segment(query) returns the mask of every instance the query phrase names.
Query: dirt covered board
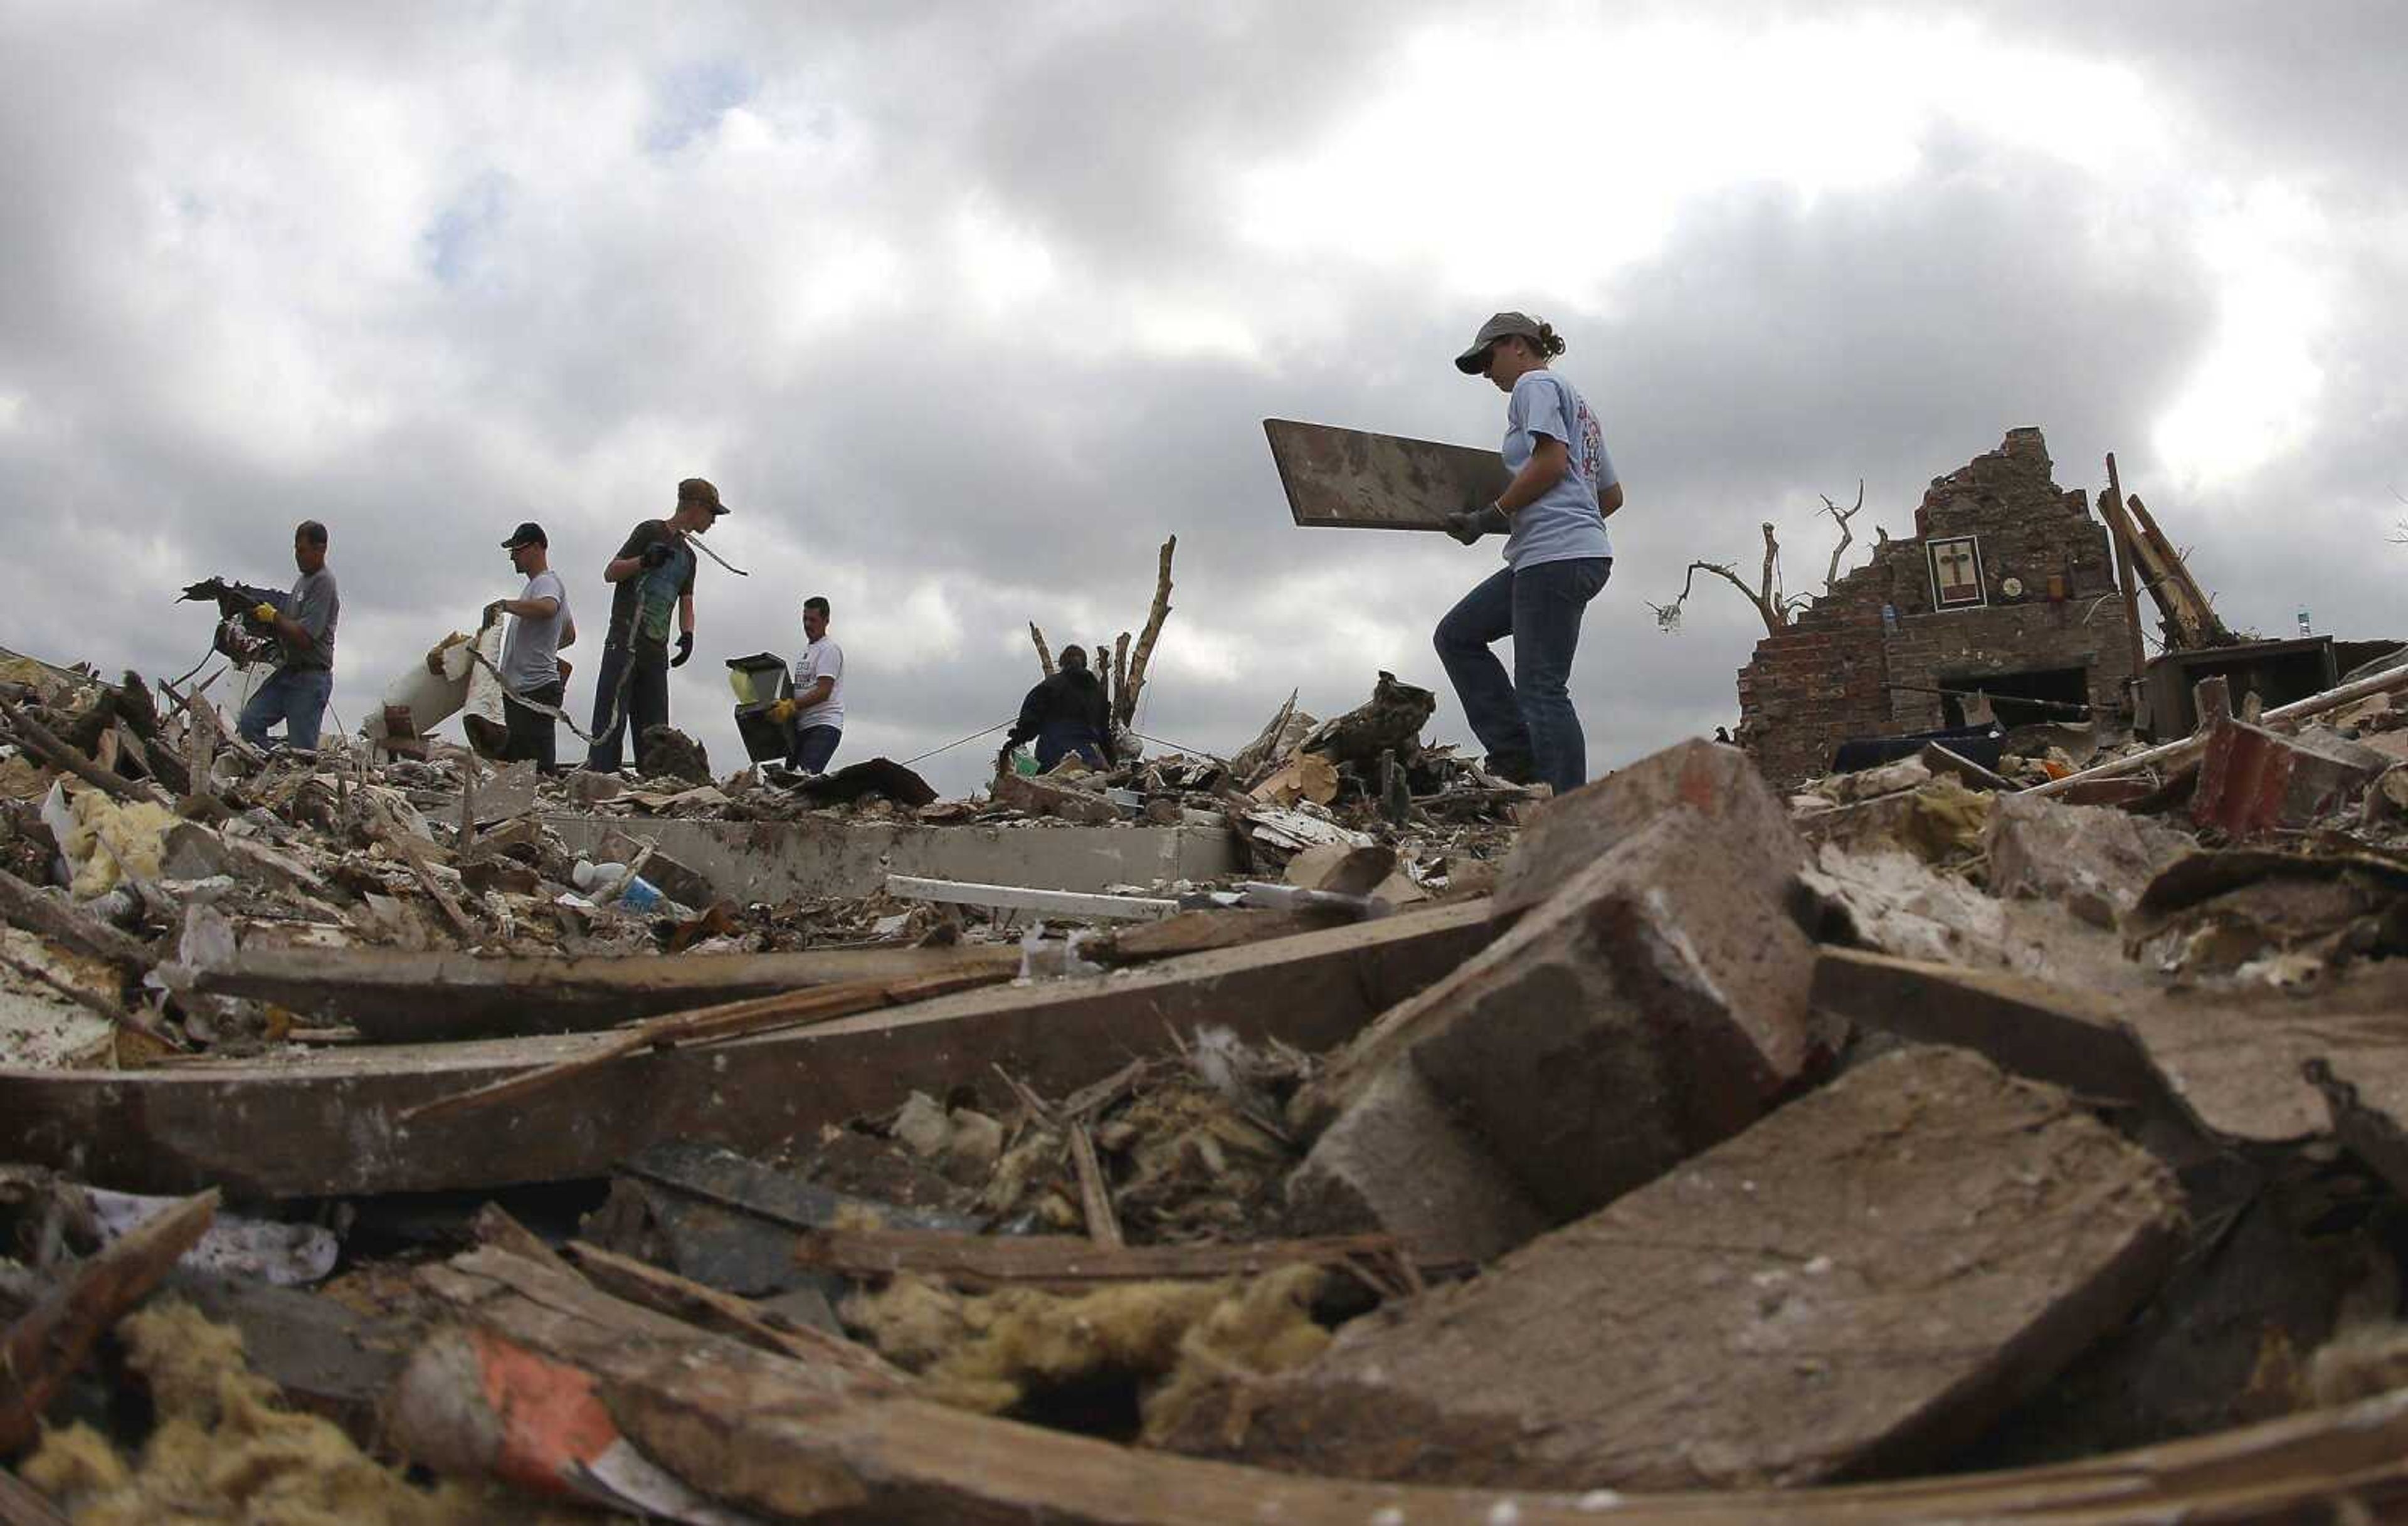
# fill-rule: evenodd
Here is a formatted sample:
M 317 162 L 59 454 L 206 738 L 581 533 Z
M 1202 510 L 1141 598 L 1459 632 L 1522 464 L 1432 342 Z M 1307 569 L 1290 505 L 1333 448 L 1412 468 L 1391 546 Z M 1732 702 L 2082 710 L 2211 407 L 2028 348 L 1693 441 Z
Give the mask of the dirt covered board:
M 1447 514 L 1492 502 L 1511 480 L 1497 449 L 1450 445 L 1286 420 L 1268 419 L 1264 427 L 1297 525 L 1442 531 Z

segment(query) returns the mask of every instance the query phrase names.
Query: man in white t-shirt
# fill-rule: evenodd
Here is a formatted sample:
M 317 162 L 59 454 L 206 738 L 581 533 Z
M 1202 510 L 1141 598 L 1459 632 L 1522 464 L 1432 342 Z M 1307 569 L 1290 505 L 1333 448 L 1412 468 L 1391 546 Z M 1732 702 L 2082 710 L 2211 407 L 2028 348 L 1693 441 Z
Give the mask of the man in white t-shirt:
M 772 719 L 791 725 L 788 763 L 811 775 L 824 773 L 840 741 L 844 717 L 843 682 L 844 658 L 840 646 L 827 635 L 831 606 L 824 596 L 812 595 L 804 602 L 802 622 L 808 644 L 803 655 L 793 664 L 793 696 L 772 707 Z
M 576 632 L 562 579 L 548 567 L 548 537 L 539 523 L 523 522 L 503 544 L 517 570 L 528 578 L 519 598 L 499 600 L 488 606 L 487 619 L 505 613 L 511 617 L 500 663 L 507 736 L 503 756 L 509 761 L 531 760 L 547 774 L 556 768 L 556 734 L 553 715 L 519 703 L 518 696 L 557 711 L 564 700 L 567 665 L 557 658 L 559 649 L 574 643 Z

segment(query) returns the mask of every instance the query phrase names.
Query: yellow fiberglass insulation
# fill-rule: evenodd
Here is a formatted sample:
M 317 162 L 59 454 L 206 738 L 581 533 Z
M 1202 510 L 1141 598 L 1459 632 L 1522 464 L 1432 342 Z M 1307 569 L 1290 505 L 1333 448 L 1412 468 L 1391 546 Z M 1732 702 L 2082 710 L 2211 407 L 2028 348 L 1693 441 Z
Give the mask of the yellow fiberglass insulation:
M 942 1403 L 992 1415 L 1010 1411 L 1032 1394 L 1111 1376 L 1131 1377 L 1148 1390 L 1146 1413 L 1165 1395 L 1185 1395 L 1226 1380 L 1233 1371 L 1249 1375 L 1279 1371 L 1317 1355 L 1329 1338 L 1309 1315 L 1324 1274 L 1312 1267 L 1288 1267 L 1254 1278 L 1211 1283 L 1153 1282 L 1118 1285 L 1069 1295 L 1019 1289 L 977 1296 L 960 1295 L 920 1276 L 901 1276 L 882 1291 L 849 1297 L 841 1311 L 846 1323 L 867 1337 L 884 1356 L 920 1376 L 923 1394 Z
M 79 899 L 92 899 L 115 888 L 121 879 L 121 867 L 147 879 L 157 878 L 161 871 L 162 834 L 178 820 L 174 813 L 149 800 L 121 804 L 93 790 L 73 796 L 74 826 L 60 848 L 75 869 L 70 891 Z
M 157 1426 L 132 1464 L 82 1422 L 45 1436 L 39 1449 L 21 1466 L 23 1477 L 64 1505 L 77 1526 L 198 1526 L 202 1523 L 241 1523 L 245 1526 L 469 1526 L 473 1523 L 595 1519 L 591 1515 L 552 1512 L 477 1486 L 447 1483 L 430 1493 L 367 1456 L 334 1422 L 283 1407 L 274 1385 L 249 1370 L 237 1331 L 209 1321 L 181 1301 L 162 1300 L 130 1316 L 117 1326 L 132 1367 L 146 1378 L 156 1405 Z

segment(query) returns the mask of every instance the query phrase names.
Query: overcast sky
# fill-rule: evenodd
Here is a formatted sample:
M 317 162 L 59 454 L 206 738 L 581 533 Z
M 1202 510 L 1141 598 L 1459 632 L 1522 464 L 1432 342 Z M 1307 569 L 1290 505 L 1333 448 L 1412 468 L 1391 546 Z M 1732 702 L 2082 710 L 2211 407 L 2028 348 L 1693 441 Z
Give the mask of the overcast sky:
M 1441 690 L 1435 736 L 1468 740 L 1426 633 L 1496 556 L 1432 535 L 1295 528 L 1260 434 L 1266 415 L 1493 445 L 1504 400 L 1448 364 L 1489 311 L 1517 307 L 1555 321 L 1627 483 L 1613 581 L 1589 611 L 1574 687 L 1598 771 L 1737 717 L 1732 678 L 1760 632 L 1729 590 L 1701 590 L 1676 636 L 1653 621 L 1692 555 L 1755 563 L 1759 520 L 1781 526 L 1791 592 L 1817 585 L 1831 540 L 1814 514 L 1827 492 L 1903 535 L 1923 485 L 2028 423 L 2043 426 L 2062 485 L 2095 490 L 2109 449 L 2236 626 L 2408 636 L 2394 526 L 2408 514 L 2408 204 L 2401 198 L 2408 7 L 2391 3 L 1427 6 L 1398 4 L 169 5 L 13 2 L 0 15 L 0 511 L 11 531 L 0 644 L 172 677 L 200 658 L 211 620 L 175 592 L 209 573 L 286 585 L 294 521 L 325 520 L 344 597 L 335 709 L 354 729 L 396 670 L 517 582 L 496 543 L 522 518 L 545 522 L 586 635 L 570 706 L 585 710 L 607 604 L 599 569 L 635 521 L 668 511 L 679 478 L 708 476 L 735 507 L 710 543 L 752 577 L 701 569 L 697 659 L 675 677 L 673 717 L 737 767 L 724 658 L 797 649 L 799 599 L 828 594 L 850 662 L 844 760 L 914 754 L 1010 717 L 1036 671 L 1025 627 L 1090 642 L 1142 621 L 1161 538 L 1178 533 L 1177 588 L 1140 730 L 1226 753 L 1296 688 L 1324 716 L 1360 701 L 1380 667 Z M 923 765 L 951 793 L 982 775 L 992 738 Z

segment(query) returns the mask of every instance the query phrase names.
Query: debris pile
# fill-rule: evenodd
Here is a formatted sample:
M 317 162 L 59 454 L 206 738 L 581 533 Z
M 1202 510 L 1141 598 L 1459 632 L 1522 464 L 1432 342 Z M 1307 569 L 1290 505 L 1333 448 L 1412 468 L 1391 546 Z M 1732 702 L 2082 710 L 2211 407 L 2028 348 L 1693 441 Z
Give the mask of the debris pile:
M 2048 743 L 1983 763 L 1939 744 L 1782 793 L 1734 747 L 1684 742 L 1556 801 L 1419 742 L 1430 696 L 1384 674 L 1365 706 L 1325 723 L 1285 706 L 1240 754 L 1011 775 L 969 803 L 815 803 L 766 770 L 688 792 L 537 781 L 442 754 L 368 766 L 195 756 L 200 706 L 167 704 L 146 739 L 123 689 L 43 669 L 6 695 L 10 987 L 101 1023 L 101 1047 L 0 1065 L 0 1317 L 9 1333 L 0 1430 L 26 1510 L 128 1520 L 173 1508 L 446 1521 L 612 1511 L 674 1520 L 1798 1520 L 2378 1519 L 2408 1495 L 2408 1367 L 2399 1361 L 2408 1238 L 2408 772 L 2399 663 L 2248 721 L 2202 689 L 2195 734 L 2154 746 Z M 1211 836 L 1218 873 L 996 883 L 901 870 L 911 829 L 1028 856 Z M 773 898 L 702 846 L 819 817 L 883 842 L 870 894 Z

